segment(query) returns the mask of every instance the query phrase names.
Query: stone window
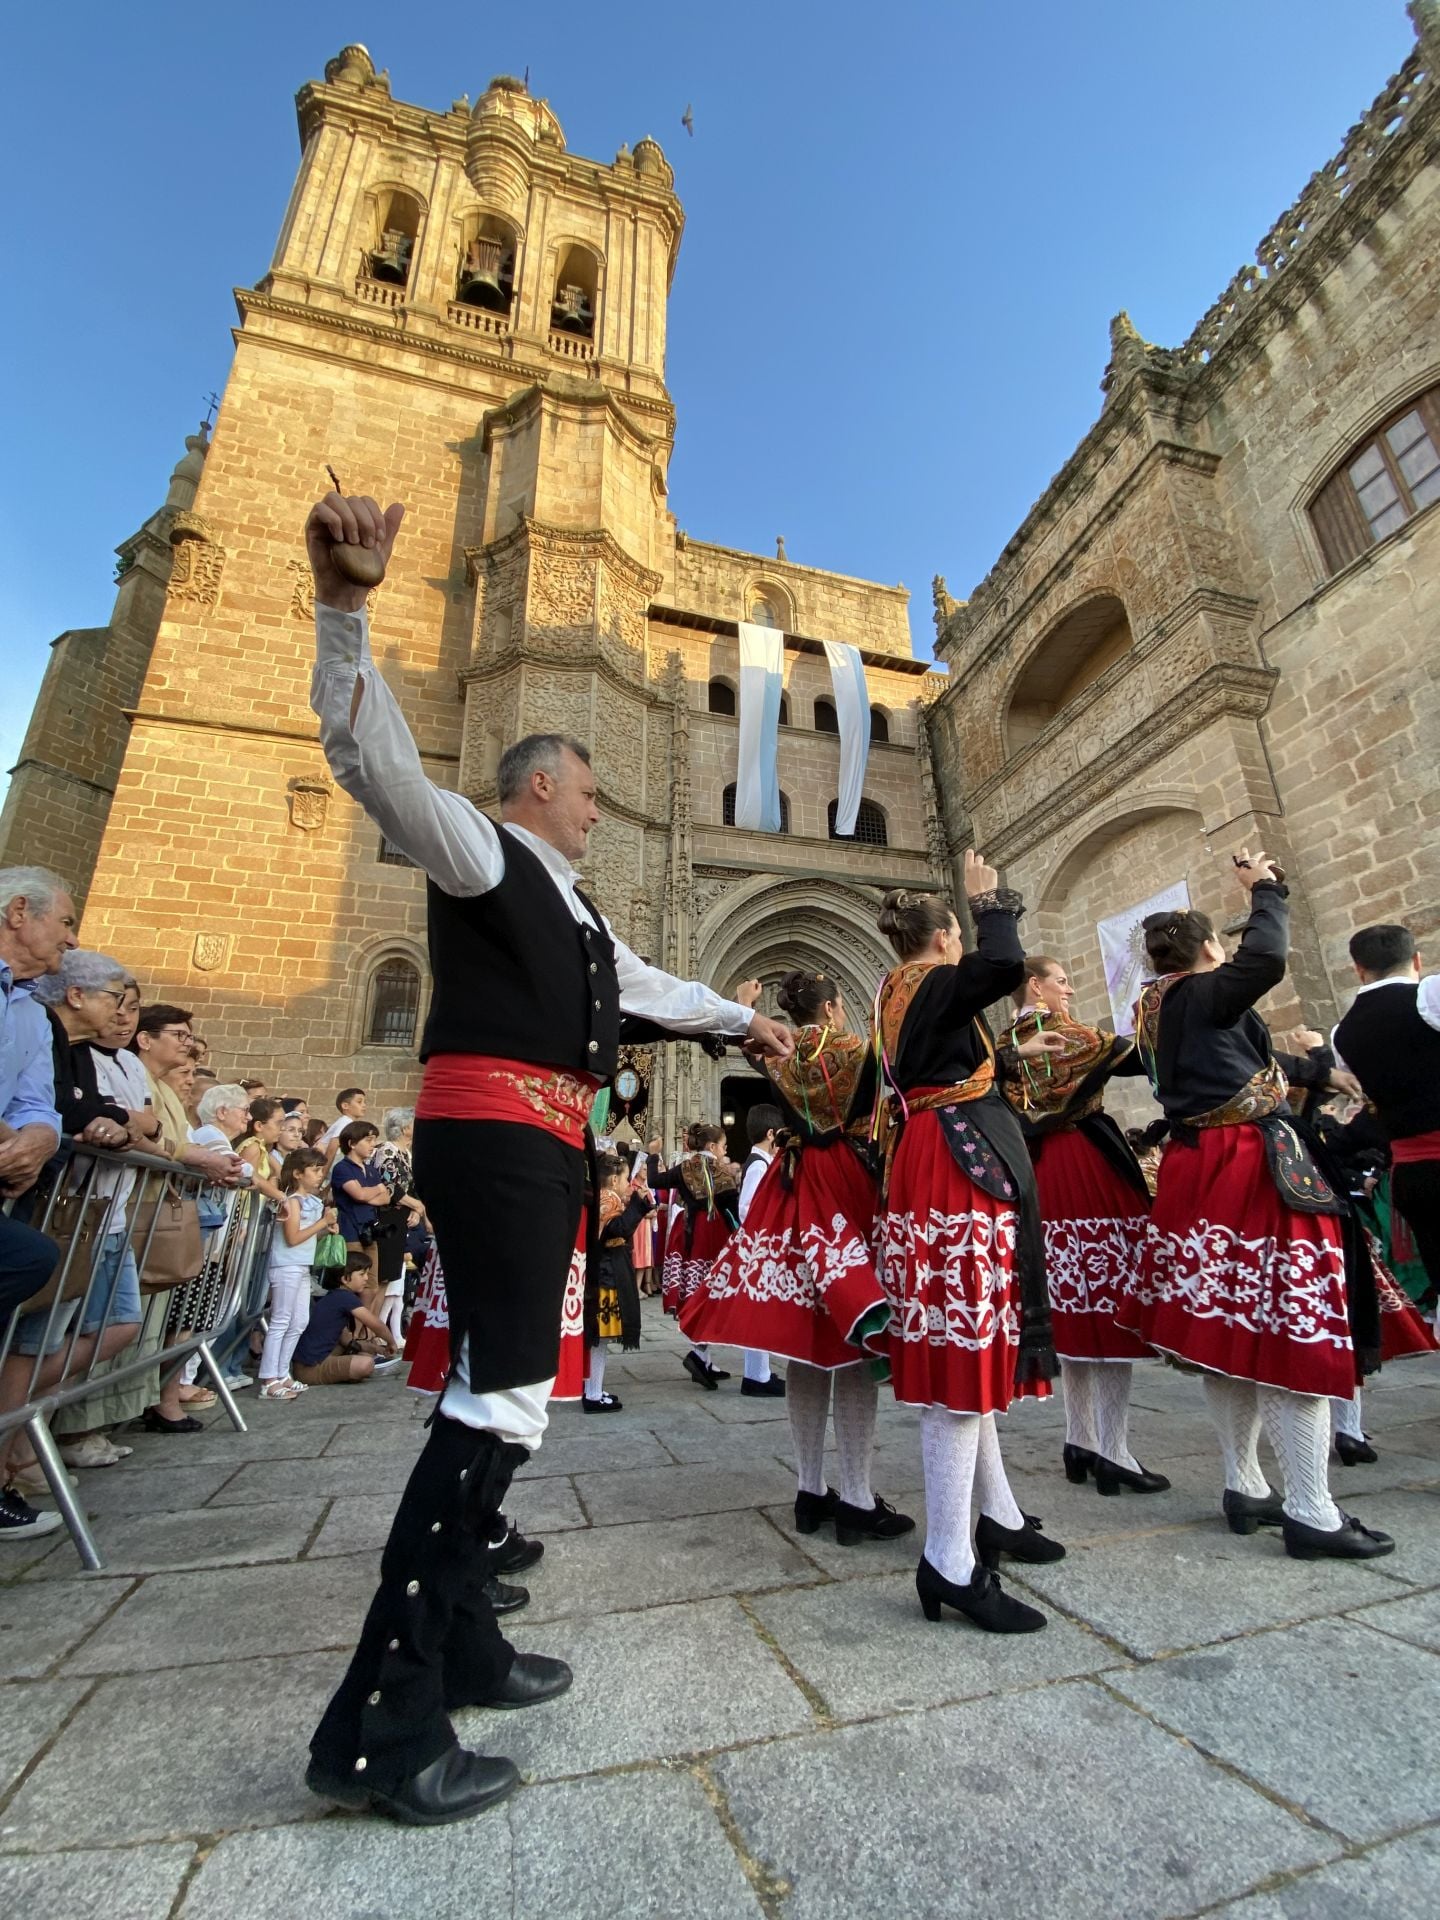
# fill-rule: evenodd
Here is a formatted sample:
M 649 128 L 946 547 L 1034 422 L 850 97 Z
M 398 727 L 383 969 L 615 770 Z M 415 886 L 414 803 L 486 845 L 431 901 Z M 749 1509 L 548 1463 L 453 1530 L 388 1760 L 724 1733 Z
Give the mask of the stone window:
M 1440 497 L 1440 387 L 1421 395 L 1357 449 L 1352 451 L 1315 497 L 1309 512 L 1328 567 L 1333 573 L 1404 525 L 1411 517 Z
M 827 807 L 827 831 L 831 839 L 845 838 L 858 842 L 883 847 L 888 845 L 888 833 L 885 813 L 877 803 L 867 798 L 861 798 L 853 835 L 841 836 L 836 831 L 838 801 L 832 798 Z
M 404 288 L 408 283 L 414 250 L 419 235 L 422 207 L 414 196 L 399 190 L 385 189 L 378 194 L 373 203 L 373 237 L 371 245 L 362 257 L 362 274 L 367 279 Z
M 417 968 L 407 960 L 393 956 L 384 960 L 372 977 L 365 1031 L 365 1045 L 410 1048 L 415 1044 L 420 998 L 420 980 Z
M 415 864 L 404 851 L 382 835 L 377 858 L 379 863 L 408 868 Z
M 726 786 L 723 793 L 722 808 L 723 825 L 733 827 L 735 823 L 736 801 L 736 783 L 731 782 Z M 782 791 L 780 795 L 780 815 L 781 819 L 780 832 L 787 835 L 790 831 L 790 804 L 788 796 Z
M 816 731 L 832 734 L 838 734 L 838 716 L 834 701 L 828 697 L 816 698 L 814 705 L 814 727 Z
M 779 725 L 790 725 L 788 695 L 782 691 L 779 706 Z
M 727 680 L 717 678 L 710 681 L 708 687 L 707 708 L 710 713 L 733 717 L 737 713 L 736 690 Z
M 565 251 L 557 269 L 551 313 L 551 330 L 558 334 L 567 334 L 588 340 L 594 340 L 598 289 L 599 264 L 596 256 L 585 247 L 571 244 Z
M 518 243 L 515 230 L 495 214 L 469 215 L 462 231 L 455 297 L 457 303 L 503 314 L 510 313 L 514 294 Z
M 885 709 L 872 706 L 870 713 L 870 736 L 872 743 L 889 744 L 891 739 L 889 716 Z
M 748 618 L 750 624 L 773 629 L 783 629 L 784 621 L 783 611 L 769 595 L 757 595 L 751 601 Z

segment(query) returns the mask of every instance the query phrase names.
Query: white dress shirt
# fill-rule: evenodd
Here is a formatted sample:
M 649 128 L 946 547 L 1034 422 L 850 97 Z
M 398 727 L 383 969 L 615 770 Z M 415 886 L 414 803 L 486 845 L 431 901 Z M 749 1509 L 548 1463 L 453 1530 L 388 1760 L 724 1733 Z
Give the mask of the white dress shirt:
M 1440 973 L 1422 977 L 1418 982 L 1416 1009 L 1421 1019 L 1433 1029 L 1440 1030 Z M 1387 976 L 1377 980 L 1361 983 L 1355 997 L 1386 987 L 1416 985 L 1414 974 L 1408 974 Z M 1335 1054 L 1336 1066 L 1342 1070 L 1349 1071 L 1336 1049 Z M 1338 1026 L 1332 1029 L 1331 1044 L 1333 1050 Z
M 752 1147 L 742 1179 L 737 1208 L 739 1224 L 743 1225 L 758 1188 L 775 1155 L 759 1144 Z

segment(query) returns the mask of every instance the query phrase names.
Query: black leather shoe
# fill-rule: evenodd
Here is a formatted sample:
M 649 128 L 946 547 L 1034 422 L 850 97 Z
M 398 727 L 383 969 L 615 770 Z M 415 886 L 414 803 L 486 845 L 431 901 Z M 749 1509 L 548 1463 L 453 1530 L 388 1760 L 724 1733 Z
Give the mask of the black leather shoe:
M 1005 1594 L 998 1577 L 985 1566 L 977 1566 L 970 1582 L 963 1587 L 946 1581 L 922 1555 L 916 1574 L 916 1588 L 926 1620 L 934 1622 L 942 1618 L 942 1605 L 948 1605 L 986 1631 L 998 1633 L 1029 1633 L 1043 1628 L 1047 1623 L 1043 1613 Z
M 694 1382 L 706 1390 L 717 1390 L 720 1375 L 714 1373 L 697 1354 L 692 1351 L 686 1354 L 682 1364 Z
M 1378 1459 L 1378 1453 L 1370 1443 L 1368 1435 L 1364 1435 L 1358 1440 L 1349 1435 L 1338 1433 L 1334 1436 L 1334 1447 L 1342 1463 L 1347 1467 L 1375 1463 Z
M 496 1550 L 491 1564 L 496 1574 L 520 1573 L 536 1564 L 544 1555 L 545 1547 L 542 1541 L 525 1538 L 513 1525 L 508 1532 L 506 1544 Z
M 707 1373 L 710 1380 L 715 1383 L 726 1381 L 732 1377 L 731 1373 L 727 1370 L 717 1368 L 707 1364 Z
M 522 1586 L 507 1584 L 492 1576 L 485 1583 L 485 1595 L 496 1615 L 508 1614 L 519 1610 L 528 1605 L 531 1597 L 529 1591 Z
M 753 1397 L 784 1397 L 786 1388 L 783 1377 L 772 1373 L 766 1381 L 760 1382 L 743 1378 L 740 1390 L 742 1395 Z
M 981 1514 L 975 1530 L 975 1551 L 982 1564 L 993 1571 L 998 1566 L 1001 1555 L 1005 1553 L 1018 1560 L 1034 1564 L 1050 1563 L 1066 1558 L 1066 1550 L 1062 1544 L 1043 1535 L 1041 1519 L 1024 1514 L 1022 1527 L 1018 1529 L 1005 1528 L 990 1516 Z
M 1083 1485 L 1096 1466 L 1097 1456 L 1093 1450 L 1079 1447 L 1066 1442 L 1063 1449 L 1063 1462 L 1067 1480 L 1074 1484 Z
M 1249 1496 L 1227 1488 L 1223 1495 L 1222 1509 L 1231 1532 L 1240 1535 L 1251 1535 L 1261 1526 L 1280 1527 L 1284 1521 L 1282 1499 L 1271 1491 L 1264 1496 Z
M 509 1759 L 473 1754 L 456 1743 L 439 1759 L 392 1790 L 369 1788 L 364 1784 L 365 1764 L 360 1760 L 352 1774 L 338 1777 L 313 1759 L 306 1772 L 306 1785 L 312 1792 L 357 1812 L 370 1808 L 402 1823 L 425 1826 L 445 1824 L 469 1818 L 508 1796 L 521 1784 L 519 1771 Z
M 623 1406 L 622 1400 L 604 1391 L 598 1398 L 592 1398 L 587 1394 L 582 1396 L 582 1409 L 585 1414 L 601 1414 L 621 1411 Z
M 499 1709 L 519 1709 L 554 1698 L 570 1688 L 573 1678 L 572 1669 L 564 1661 L 539 1654 L 516 1653 L 509 1673 L 498 1692 L 482 1703 L 485 1707 Z
M 1094 1464 L 1096 1492 L 1106 1496 L 1117 1496 L 1122 1488 L 1142 1494 L 1156 1493 L 1170 1489 L 1171 1484 L 1165 1476 L 1149 1472 L 1142 1467 L 1137 1470 L 1128 1469 L 1097 1455 Z
M 839 1498 L 834 1489 L 828 1487 L 823 1495 L 804 1491 L 797 1492 L 794 1511 L 797 1532 L 807 1535 L 815 1533 L 823 1522 L 834 1519 Z
M 876 1498 L 873 1507 L 868 1511 L 837 1500 L 834 1513 L 837 1544 L 854 1547 L 867 1539 L 888 1539 L 900 1537 L 913 1531 L 915 1523 L 912 1517 L 900 1513 L 882 1499 Z
M 1308 1559 L 1328 1557 L 1365 1559 L 1383 1556 L 1393 1552 L 1395 1544 L 1392 1537 L 1382 1532 L 1366 1528 L 1353 1516 L 1342 1513 L 1342 1523 L 1339 1529 L 1332 1531 L 1319 1530 L 1285 1516 L 1282 1521 L 1285 1551 L 1291 1558 Z

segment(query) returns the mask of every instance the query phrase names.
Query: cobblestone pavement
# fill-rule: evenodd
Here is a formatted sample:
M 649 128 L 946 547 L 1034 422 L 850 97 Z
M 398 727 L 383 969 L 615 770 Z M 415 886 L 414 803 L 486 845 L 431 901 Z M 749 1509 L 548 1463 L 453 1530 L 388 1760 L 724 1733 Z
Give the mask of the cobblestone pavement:
M 1416 1359 L 1389 1368 L 1366 1402 L 1380 1463 L 1334 1474 L 1341 1501 L 1397 1537 L 1397 1553 L 1369 1567 L 1288 1561 L 1275 1535 L 1233 1538 L 1218 1521 L 1217 1458 L 1195 1382 L 1157 1365 L 1137 1369 L 1132 1439 L 1142 1459 L 1173 1477 L 1169 1496 L 1103 1499 L 1062 1479 L 1058 1407 L 1023 1407 L 1001 1426 L 1018 1500 L 1070 1547 L 1067 1560 L 1008 1583 L 1049 1611 L 1047 1631 L 1015 1640 L 922 1621 L 911 1583 L 917 1540 L 840 1550 L 831 1537 L 795 1535 L 784 1402 L 699 1391 L 679 1369 L 680 1341 L 648 1302 L 643 1351 L 610 1362 L 624 1412 L 600 1420 L 558 1407 L 544 1449 L 513 1489 L 511 1513 L 547 1547 L 513 1638 L 575 1665 L 572 1693 L 521 1716 L 462 1715 L 461 1737 L 511 1754 L 527 1784 L 504 1808 L 463 1826 L 418 1833 L 325 1810 L 301 1784 L 307 1736 L 363 1616 L 392 1505 L 421 1439 L 423 1409 L 398 1380 L 312 1391 L 291 1405 L 243 1401 L 250 1432 L 136 1439 L 133 1459 L 81 1478 L 108 1566 L 84 1577 L 65 1537 L 0 1555 L 0 1911 L 42 1920 L 305 1914 L 305 1920 L 495 1916 L 827 1920 L 832 1916 L 1226 1916 L 1226 1920 L 1432 1916 L 1440 1909 L 1440 1363 Z M 923 1521 L 917 1419 L 882 1394 L 875 1486 Z

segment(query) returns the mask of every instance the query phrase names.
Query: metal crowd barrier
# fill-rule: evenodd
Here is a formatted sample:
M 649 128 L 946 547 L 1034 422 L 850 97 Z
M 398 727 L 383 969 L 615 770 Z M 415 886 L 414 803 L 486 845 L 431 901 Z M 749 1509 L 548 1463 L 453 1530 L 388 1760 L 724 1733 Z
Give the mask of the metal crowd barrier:
M 78 1148 L 67 1140 L 33 1191 L 5 1209 L 62 1246 L 62 1257 L 35 1310 L 23 1302 L 0 1331 L 0 1437 L 23 1426 L 86 1570 L 101 1571 L 103 1561 L 48 1424 L 58 1412 L 152 1372 L 166 1378 L 197 1354 L 234 1430 L 247 1428 L 210 1344 L 215 1333 L 232 1325 L 242 1340 L 264 1313 L 268 1290 L 268 1252 L 275 1214 L 264 1197 L 249 1187 L 215 1188 L 192 1170 L 149 1154 Z M 201 1218 L 201 1267 L 190 1282 L 158 1291 L 146 1291 L 147 1260 L 155 1277 L 169 1207 L 175 1197 L 196 1206 Z M 116 1353 L 102 1360 L 103 1342 L 114 1321 L 121 1248 L 130 1247 L 141 1278 L 141 1318 L 135 1332 Z M 9 1406 L 17 1379 L 23 1380 L 29 1362 L 23 1400 Z

